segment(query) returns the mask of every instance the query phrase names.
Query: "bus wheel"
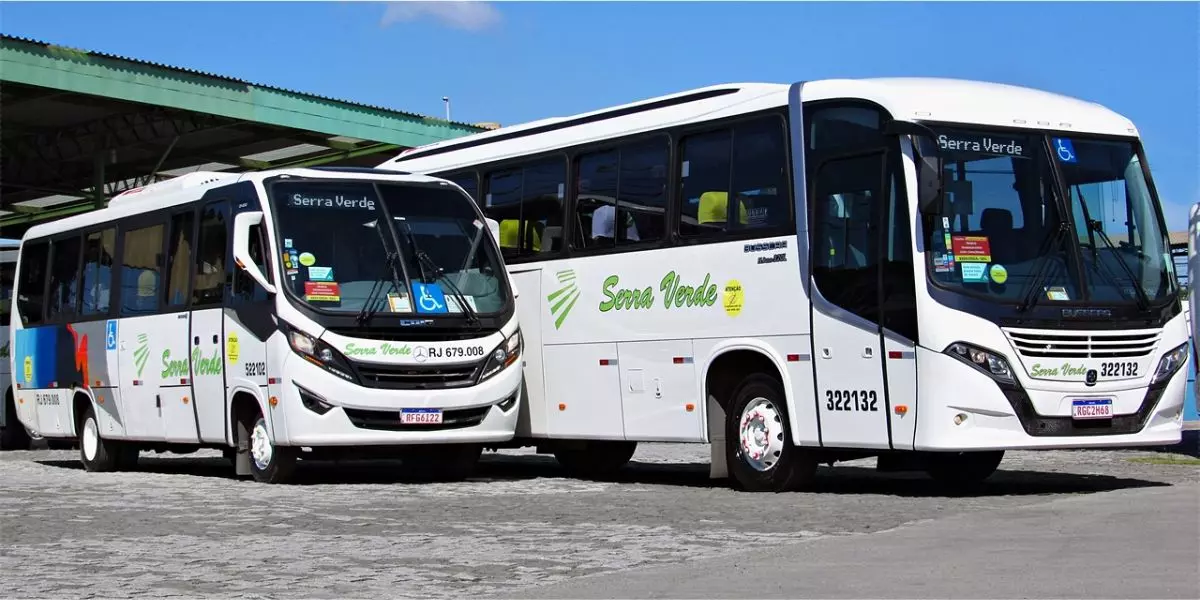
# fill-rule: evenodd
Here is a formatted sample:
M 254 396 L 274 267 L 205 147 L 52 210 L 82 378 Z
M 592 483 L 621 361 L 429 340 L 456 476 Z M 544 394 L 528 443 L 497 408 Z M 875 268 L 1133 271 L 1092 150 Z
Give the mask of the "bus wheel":
M 755 492 L 777 492 L 796 490 L 814 479 L 817 463 L 813 456 L 792 444 L 781 383 L 777 379 L 758 372 L 745 378 L 737 387 L 727 412 L 726 459 L 734 479 L 744 490 Z
M 250 467 L 253 478 L 260 483 L 272 483 L 276 484 L 285 483 L 290 479 L 294 471 L 298 454 L 297 449 L 292 447 L 273 445 L 264 418 L 260 413 L 251 429 L 249 442 L 250 452 Z
M 456 481 L 466 479 L 474 473 L 482 454 L 483 446 L 479 444 L 432 444 L 413 449 L 401 459 L 412 475 L 419 479 L 427 481 Z
M 120 470 L 125 460 L 126 450 L 122 442 L 115 440 L 108 440 L 101 437 L 97 418 L 90 404 L 85 410 L 80 421 L 78 446 L 80 450 L 81 461 L 88 472 L 108 472 Z
M 954 489 L 966 489 L 980 484 L 995 472 L 1003 459 L 1004 450 L 997 451 L 953 452 L 935 452 L 927 455 L 926 473 L 939 484 Z
M 603 479 L 612 477 L 632 459 L 637 447 L 637 442 L 609 440 L 589 440 L 579 445 L 564 445 L 554 450 L 555 459 L 573 476 L 584 479 Z

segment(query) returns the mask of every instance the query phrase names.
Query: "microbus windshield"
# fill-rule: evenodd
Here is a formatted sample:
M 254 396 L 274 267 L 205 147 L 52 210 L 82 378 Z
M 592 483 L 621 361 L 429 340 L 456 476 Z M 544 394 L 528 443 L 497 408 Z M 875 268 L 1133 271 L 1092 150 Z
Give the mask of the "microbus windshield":
M 268 189 L 276 212 L 286 290 L 296 299 L 320 311 L 361 316 L 395 314 L 426 317 L 492 315 L 504 310 L 510 294 L 504 272 L 488 227 L 467 196 L 452 188 L 440 185 L 385 182 L 329 180 L 283 180 L 272 183 Z
M 943 158 L 943 202 L 927 216 L 926 243 L 930 249 L 929 278 L 941 288 L 987 300 L 1021 306 L 1032 302 L 1134 304 L 1145 310 L 1177 294 L 1169 244 L 1138 150 L 1132 142 L 1074 136 L 1066 138 L 1036 133 L 936 127 L 937 150 Z

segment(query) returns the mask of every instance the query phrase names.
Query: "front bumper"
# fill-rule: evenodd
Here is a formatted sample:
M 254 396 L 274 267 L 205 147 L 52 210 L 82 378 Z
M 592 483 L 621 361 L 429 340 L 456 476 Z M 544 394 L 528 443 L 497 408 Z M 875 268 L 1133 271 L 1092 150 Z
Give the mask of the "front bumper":
M 272 409 L 274 438 L 279 445 L 302 446 L 348 446 L 504 442 L 513 438 L 520 406 L 520 387 L 522 383 L 522 361 L 518 360 L 486 381 L 475 386 L 449 389 L 407 390 L 367 388 L 343 380 L 295 356 L 283 371 L 294 375 L 271 389 L 272 396 L 278 397 L 278 405 Z M 435 408 L 443 410 L 443 423 L 439 425 L 412 425 L 399 423 L 399 412 L 406 408 Z M 322 415 L 307 406 L 301 397 L 302 391 L 334 407 Z
M 1059 391 L 1003 389 L 989 377 L 944 354 L 919 348 L 920 397 L 917 409 L 916 449 L 936 451 L 1113 447 L 1170 445 L 1181 441 L 1182 414 L 1187 374 L 1182 368 L 1164 384 L 1154 388 L 1141 387 L 1099 394 L 1113 398 L 1114 419 L 1087 421 L 1071 419 L 1069 394 Z M 1075 396 L 1084 397 L 1098 394 L 1082 388 Z

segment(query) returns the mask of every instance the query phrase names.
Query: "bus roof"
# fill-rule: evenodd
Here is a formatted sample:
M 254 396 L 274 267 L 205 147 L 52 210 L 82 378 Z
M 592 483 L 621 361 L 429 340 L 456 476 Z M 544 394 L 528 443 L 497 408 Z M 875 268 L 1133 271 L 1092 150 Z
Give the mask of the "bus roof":
M 281 175 L 328 179 L 370 179 L 400 182 L 424 183 L 442 181 L 436 178 L 386 169 L 306 168 L 284 168 L 270 170 L 240 173 L 196 172 L 122 193 L 112 199 L 108 207 L 32 226 L 26 233 L 24 239 L 31 239 L 117 220 L 125 217 L 195 201 L 212 189 L 243 181 L 259 181 Z
M 410 149 L 379 165 L 423 173 L 443 173 L 481 163 L 528 155 L 673 126 L 705 121 L 786 106 L 790 85 L 773 83 L 730 83 L 699 88 L 565 117 L 555 117 L 470 135 Z M 903 77 L 863 79 L 834 79 L 805 82 L 803 89 L 804 101 L 857 97 L 880 105 L 897 119 L 951 122 L 1004 127 L 1022 127 L 1136 137 L 1137 131 L 1130 120 L 1098 104 L 1042 90 L 1004 84 L 956 79 Z

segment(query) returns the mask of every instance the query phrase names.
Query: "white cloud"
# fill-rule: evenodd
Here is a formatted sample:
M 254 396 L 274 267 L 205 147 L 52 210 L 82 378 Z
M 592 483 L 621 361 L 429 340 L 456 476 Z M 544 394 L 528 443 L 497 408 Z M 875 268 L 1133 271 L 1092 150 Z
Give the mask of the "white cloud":
M 394 1 L 388 3 L 380 23 L 381 27 L 386 27 L 399 22 L 409 22 L 424 18 L 431 18 L 448 26 L 469 31 L 481 31 L 499 24 L 501 20 L 501 12 L 489 3 L 474 1 Z

